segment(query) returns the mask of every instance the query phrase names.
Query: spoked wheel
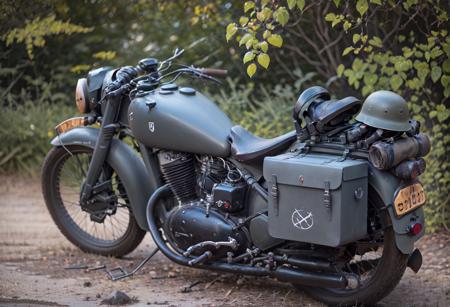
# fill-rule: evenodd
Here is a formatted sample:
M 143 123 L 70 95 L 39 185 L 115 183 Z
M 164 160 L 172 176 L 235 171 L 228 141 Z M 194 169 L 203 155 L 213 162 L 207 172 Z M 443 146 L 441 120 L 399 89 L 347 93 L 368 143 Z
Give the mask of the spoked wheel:
M 66 146 L 66 148 L 60 147 L 55 147 L 47 154 L 42 171 L 42 190 L 47 207 L 55 223 L 67 239 L 84 251 L 103 255 L 120 257 L 129 253 L 135 249 L 143 239 L 145 232 L 138 225 L 132 213 L 125 188 L 116 172 L 108 165 L 104 164 L 98 183 L 102 184 L 96 198 L 87 206 L 83 208 L 80 204 L 80 195 L 92 154 L 92 149 L 80 146 Z
M 397 249 L 395 241 L 395 235 L 392 226 L 382 230 L 379 220 L 380 216 L 375 214 L 375 218 L 369 221 L 370 227 L 370 239 L 363 241 L 359 241 L 346 247 L 342 255 L 338 257 L 339 261 L 337 271 L 346 276 L 349 282 L 346 288 L 342 289 L 317 288 L 305 287 L 301 288 L 317 299 L 328 304 L 337 305 L 366 305 L 374 304 L 389 294 L 395 287 L 402 277 L 407 265 L 408 255 L 405 255 Z M 381 207 L 381 200 L 377 199 L 369 200 L 369 210 L 376 210 Z M 378 214 L 388 214 L 385 209 Z M 389 215 L 385 218 L 389 219 Z

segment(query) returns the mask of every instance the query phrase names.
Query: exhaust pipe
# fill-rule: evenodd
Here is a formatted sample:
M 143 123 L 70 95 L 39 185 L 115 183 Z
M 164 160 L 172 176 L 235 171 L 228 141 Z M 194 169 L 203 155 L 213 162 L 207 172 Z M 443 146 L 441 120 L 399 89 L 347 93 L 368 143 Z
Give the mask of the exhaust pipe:
M 260 276 L 271 276 L 281 281 L 310 286 L 334 288 L 345 288 L 347 285 L 347 280 L 344 275 L 335 274 L 300 271 L 284 267 L 279 267 L 273 270 L 263 267 L 255 267 L 247 265 L 225 263 L 225 262 L 212 261 L 205 264 L 201 263 L 190 265 L 191 258 L 186 257 L 173 251 L 164 241 L 154 221 L 156 221 L 155 210 L 160 200 L 171 194 L 171 190 L 168 184 L 167 184 L 155 190 L 147 203 L 146 214 L 147 221 L 150 233 L 155 243 L 164 255 L 174 262 L 181 265 L 210 270 L 247 275 Z

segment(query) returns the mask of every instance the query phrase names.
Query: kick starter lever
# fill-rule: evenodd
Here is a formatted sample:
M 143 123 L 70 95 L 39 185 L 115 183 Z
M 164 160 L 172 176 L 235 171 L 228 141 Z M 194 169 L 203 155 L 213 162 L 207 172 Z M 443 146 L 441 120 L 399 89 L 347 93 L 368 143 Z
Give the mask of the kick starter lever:
M 122 267 L 117 267 L 106 272 L 109 278 L 113 281 L 115 281 L 130 277 L 136 273 L 159 251 L 159 248 L 157 248 L 151 252 L 149 256 L 148 256 L 140 263 L 130 272 L 125 271 Z M 119 273 L 114 273 L 117 272 Z

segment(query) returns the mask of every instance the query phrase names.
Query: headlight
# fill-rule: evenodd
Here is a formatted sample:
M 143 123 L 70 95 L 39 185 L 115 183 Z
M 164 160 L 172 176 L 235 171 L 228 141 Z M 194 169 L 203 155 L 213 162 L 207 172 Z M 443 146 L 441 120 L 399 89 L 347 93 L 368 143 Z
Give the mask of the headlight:
M 79 112 L 83 113 L 87 113 L 90 111 L 89 104 L 89 97 L 88 93 L 87 78 L 83 78 L 78 80 L 76 88 L 75 97 L 76 95 L 76 104 L 79 111 Z

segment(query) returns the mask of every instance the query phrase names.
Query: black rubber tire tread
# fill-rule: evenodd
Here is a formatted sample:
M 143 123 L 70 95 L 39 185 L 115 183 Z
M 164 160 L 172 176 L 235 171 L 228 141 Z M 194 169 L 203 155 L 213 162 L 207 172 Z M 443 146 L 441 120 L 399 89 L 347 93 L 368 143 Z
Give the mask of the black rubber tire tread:
M 399 251 L 396 245 L 395 238 L 395 234 L 391 226 L 384 230 L 384 240 L 383 255 L 380 262 L 377 267 L 374 275 L 362 289 L 354 293 L 342 294 L 335 293 L 327 289 L 306 287 L 298 287 L 306 292 L 314 298 L 329 305 L 348 306 L 346 305 L 356 306 L 373 305 L 385 297 L 397 286 L 403 275 L 407 266 L 408 256 Z M 378 206 L 380 201 L 378 197 L 374 197 Z M 384 214 L 388 214 L 386 209 Z
M 67 215 L 67 212 L 58 195 L 56 195 L 56 173 L 61 162 L 64 161 L 64 156 L 69 155 L 63 147 L 59 146 L 51 149 L 46 156 L 43 165 L 41 173 L 41 180 L 43 196 L 49 212 L 53 220 L 63 235 L 73 244 L 85 252 L 106 256 L 121 257 L 133 251 L 142 241 L 146 232 L 139 227 L 131 211 L 130 214 L 130 222 L 124 236 L 110 244 L 100 246 L 95 244 L 92 240 L 87 239 L 84 234 L 77 233 L 75 227 L 70 227 L 70 223 L 74 223 L 71 218 Z M 65 146 L 72 152 L 92 152 L 92 149 L 84 146 Z

